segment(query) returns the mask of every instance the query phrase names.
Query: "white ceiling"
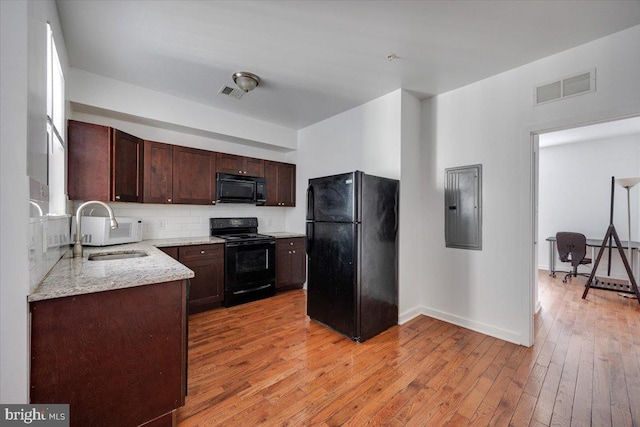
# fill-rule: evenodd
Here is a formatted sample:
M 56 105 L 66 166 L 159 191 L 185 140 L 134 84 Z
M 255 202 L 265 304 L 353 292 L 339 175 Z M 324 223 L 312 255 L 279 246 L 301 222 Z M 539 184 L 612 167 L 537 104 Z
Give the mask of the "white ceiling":
M 80 69 L 293 129 L 299 129 L 369 101 L 399 88 L 408 89 L 421 99 L 442 93 L 624 29 L 640 23 L 640 1 L 234 1 L 180 1 L 56 0 L 71 67 Z M 222 85 L 234 86 L 231 75 L 240 70 L 253 72 L 262 78 L 261 86 L 238 100 L 217 93 Z M 399 58 L 390 62 L 386 58 L 388 53 L 395 53 Z

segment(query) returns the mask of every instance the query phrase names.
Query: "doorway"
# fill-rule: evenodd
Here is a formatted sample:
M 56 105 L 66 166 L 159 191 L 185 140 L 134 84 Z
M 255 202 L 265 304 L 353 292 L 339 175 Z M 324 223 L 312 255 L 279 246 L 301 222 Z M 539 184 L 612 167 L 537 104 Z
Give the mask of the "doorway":
M 548 270 L 550 259 L 550 246 L 545 239 L 560 231 L 573 231 L 583 233 L 587 238 L 602 239 L 609 226 L 611 177 L 640 176 L 640 116 L 614 118 L 604 122 L 584 124 L 573 127 L 531 131 L 531 140 L 533 155 L 533 240 L 534 244 L 533 257 L 533 314 L 540 310 L 537 287 L 539 270 Z M 628 239 L 627 220 L 627 202 L 624 189 L 616 185 L 614 201 L 614 223 L 622 240 Z M 612 277 L 627 277 L 616 253 L 612 258 Z M 631 193 L 631 212 L 640 212 L 640 186 Z M 631 240 L 640 240 L 640 214 L 631 225 Z M 599 273 L 608 265 L 605 257 L 598 268 Z M 578 271 L 589 273 L 592 266 L 585 266 Z M 556 259 L 556 269 L 562 270 L 568 267 L 558 266 Z

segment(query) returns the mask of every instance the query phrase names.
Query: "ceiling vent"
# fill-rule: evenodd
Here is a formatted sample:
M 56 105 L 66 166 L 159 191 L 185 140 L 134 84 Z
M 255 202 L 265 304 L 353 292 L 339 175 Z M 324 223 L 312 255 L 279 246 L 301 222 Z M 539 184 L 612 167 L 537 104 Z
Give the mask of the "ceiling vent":
M 240 99 L 246 92 L 238 88 L 228 87 L 230 86 L 223 85 L 220 89 L 218 93 L 229 96 L 236 99 Z
M 533 95 L 533 106 L 539 105 L 573 96 L 580 95 L 596 91 L 596 68 L 590 69 L 592 70 L 571 75 L 555 81 L 549 82 L 534 88 Z

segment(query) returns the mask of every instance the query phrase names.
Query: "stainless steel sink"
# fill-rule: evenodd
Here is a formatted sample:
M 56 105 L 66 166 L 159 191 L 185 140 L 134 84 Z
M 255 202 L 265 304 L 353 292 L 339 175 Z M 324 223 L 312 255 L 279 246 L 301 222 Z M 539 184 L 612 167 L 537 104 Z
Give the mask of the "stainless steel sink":
M 144 257 L 148 256 L 147 252 L 141 251 L 137 251 L 134 250 L 130 251 L 109 252 L 103 253 L 97 253 L 89 255 L 88 260 L 91 261 L 121 260 L 126 259 Z

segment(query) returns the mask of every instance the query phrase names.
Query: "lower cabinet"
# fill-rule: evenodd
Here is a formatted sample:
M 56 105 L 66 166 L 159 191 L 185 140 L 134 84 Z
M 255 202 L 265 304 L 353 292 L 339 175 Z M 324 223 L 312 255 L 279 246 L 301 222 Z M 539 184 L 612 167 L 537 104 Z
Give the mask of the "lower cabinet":
M 178 261 L 195 272 L 195 277 L 191 279 L 189 291 L 189 313 L 191 314 L 204 311 L 221 306 L 224 298 L 224 244 L 206 244 L 200 245 L 182 246 L 178 247 Z
M 285 238 L 276 240 L 276 291 L 302 288 L 306 279 L 306 268 L 305 237 L 297 237 L 295 238 Z
M 171 425 L 172 411 L 183 405 L 186 391 L 187 347 L 186 280 L 175 281 L 40 301 L 30 303 L 31 321 L 31 349 L 30 404 L 66 403 L 70 405 L 70 426 L 112 426 Z

